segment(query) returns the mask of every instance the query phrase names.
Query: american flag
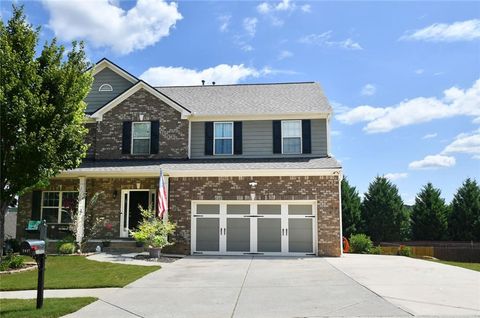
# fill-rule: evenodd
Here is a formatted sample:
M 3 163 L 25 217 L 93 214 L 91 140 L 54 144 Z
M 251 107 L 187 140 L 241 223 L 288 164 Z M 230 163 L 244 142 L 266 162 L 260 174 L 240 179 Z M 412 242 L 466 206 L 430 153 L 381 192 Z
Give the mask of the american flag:
M 165 184 L 165 182 L 162 169 L 160 169 L 160 174 L 159 185 L 157 195 L 157 210 L 159 218 L 163 219 L 164 215 L 166 214 L 168 209 L 167 196 L 167 190 Z

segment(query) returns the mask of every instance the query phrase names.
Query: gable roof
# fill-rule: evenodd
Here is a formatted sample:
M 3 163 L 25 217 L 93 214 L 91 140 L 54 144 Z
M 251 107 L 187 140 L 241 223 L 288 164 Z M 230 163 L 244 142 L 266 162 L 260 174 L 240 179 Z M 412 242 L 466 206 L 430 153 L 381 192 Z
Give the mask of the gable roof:
M 141 89 L 145 90 L 151 94 L 165 102 L 165 103 L 181 113 L 184 116 L 192 113 L 186 108 L 176 102 L 169 97 L 150 86 L 149 84 L 141 80 L 140 80 L 134 85 L 125 91 L 114 99 L 98 109 L 89 116 L 98 120 L 102 120 L 104 114 Z
M 93 65 L 93 76 L 94 76 L 101 71 L 107 67 L 113 71 L 126 79 L 132 83 L 135 83 L 139 81 L 139 79 L 114 63 L 106 58 L 103 58 Z
M 246 84 L 224 85 L 186 86 L 171 86 L 157 87 L 155 88 L 190 110 L 193 116 L 225 116 L 258 115 L 321 114 L 325 115 L 331 113 L 332 109 L 319 84 L 314 82 L 299 82 L 297 83 Z

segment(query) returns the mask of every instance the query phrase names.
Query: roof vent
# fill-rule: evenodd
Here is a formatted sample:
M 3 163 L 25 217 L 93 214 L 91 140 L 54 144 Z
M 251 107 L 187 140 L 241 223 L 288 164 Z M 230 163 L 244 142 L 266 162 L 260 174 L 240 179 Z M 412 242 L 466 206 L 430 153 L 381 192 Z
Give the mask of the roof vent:
M 205 84 L 205 80 L 201 80 L 202 84 L 203 87 Z
M 212 83 L 212 85 L 215 85 L 216 84 L 214 80 Z

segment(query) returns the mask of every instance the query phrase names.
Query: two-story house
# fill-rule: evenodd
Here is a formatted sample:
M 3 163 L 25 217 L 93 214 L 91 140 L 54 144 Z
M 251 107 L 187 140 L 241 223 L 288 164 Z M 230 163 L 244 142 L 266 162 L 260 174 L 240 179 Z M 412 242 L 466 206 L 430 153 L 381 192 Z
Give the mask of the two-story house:
M 64 209 L 70 199 L 78 198 L 78 211 L 83 212 L 89 197 L 101 190 L 103 194 L 89 213 L 106 217 L 112 225 L 113 239 L 128 239 L 130 230 L 136 227 L 140 219 L 139 206 L 154 207 L 161 168 L 168 186 L 168 216 L 177 226 L 172 251 L 185 254 L 214 254 L 315 255 L 340 256 L 342 251 L 340 183 L 342 176 L 341 166 L 330 154 L 329 121 L 333 112 L 319 84 L 313 82 L 289 83 L 154 87 L 130 74 L 107 59 L 103 59 L 95 65 L 93 86 L 86 100 L 86 126 L 89 130 L 86 142 L 90 145 L 87 157 L 79 168 L 61 173 L 52 180 L 48 188 L 36 190 L 19 198 L 18 236 L 22 238 L 28 220 L 47 220 L 51 238 L 71 220 Z

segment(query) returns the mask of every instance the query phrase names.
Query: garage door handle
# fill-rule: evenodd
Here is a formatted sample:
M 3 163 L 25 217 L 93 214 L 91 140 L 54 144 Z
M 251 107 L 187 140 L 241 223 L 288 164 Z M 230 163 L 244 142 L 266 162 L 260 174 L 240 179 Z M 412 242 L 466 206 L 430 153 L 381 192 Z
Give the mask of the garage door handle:
M 284 233 L 284 229 L 281 230 L 282 234 L 281 234 L 283 237 Z

